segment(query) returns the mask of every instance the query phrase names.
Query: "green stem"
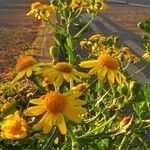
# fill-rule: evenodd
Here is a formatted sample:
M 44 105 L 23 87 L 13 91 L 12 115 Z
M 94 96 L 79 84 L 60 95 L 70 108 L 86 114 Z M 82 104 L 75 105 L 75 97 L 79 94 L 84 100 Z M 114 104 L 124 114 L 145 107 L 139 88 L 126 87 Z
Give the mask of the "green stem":
M 96 18 L 92 16 L 92 17 L 86 25 L 73 37 L 76 38 L 89 26 L 89 24 Z
M 77 150 L 77 147 L 74 145 L 77 144 L 77 138 L 73 131 L 72 127 L 69 125 L 68 128 L 68 132 L 72 142 L 72 150 Z
M 96 132 L 97 132 L 110 123 L 117 117 L 118 113 L 116 113 L 113 117 L 109 119 L 109 120 L 98 127 L 94 129 L 91 131 L 90 131 L 79 137 L 78 138 L 78 139 L 82 139 L 87 137 L 95 133 Z
M 27 78 L 32 81 L 32 83 L 33 81 L 35 85 L 41 90 L 45 93 L 46 92 L 47 92 L 45 88 L 41 85 L 39 80 L 38 80 L 36 76 L 33 75 Z
M 52 132 L 51 133 L 49 138 L 45 145 L 43 146 L 41 150 L 49 150 L 51 148 L 54 141 L 58 133 L 58 128 L 56 127 L 54 127 Z
M 121 150 L 126 140 L 129 133 L 128 131 L 127 135 L 126 133 L 122 140 L 118 148 L 118 150 Z
M 127 64 L 123 69 L 124 72 L 128 67 L 129 67 L 131 63 L 129 61 Z
M 75 61 L 74 52 L 73 47 L 73 43 L 71 35 L 70 34 L 66 40 L 67 44 L 65 47 L 67 51 L 69 59 L 69 63 L 72 65 L 74 65 Z

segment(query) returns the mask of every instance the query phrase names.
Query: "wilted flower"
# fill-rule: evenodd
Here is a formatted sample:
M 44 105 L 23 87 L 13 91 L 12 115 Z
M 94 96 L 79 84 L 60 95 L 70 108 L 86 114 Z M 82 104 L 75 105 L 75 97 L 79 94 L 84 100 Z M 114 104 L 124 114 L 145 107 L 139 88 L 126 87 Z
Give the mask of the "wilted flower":
M 96 73 L 98 73 L 98 79 L 102 80 L 103 78 L 104 80 L 105 76 L 107 76 L 110 83 L 110 84 L 114 84 L 115 82 L 115 80 L 120 84 L 123 78 L 124 80 L 125 78 L 121 73 L 119 70 L 119 63 L 117 59 L 105 53 L 106 54 L 103 54 L 99 55 L 98 59 L 96 60 L 91 60 L 85 61 L 80 63 L 80 66 L 86 68 L 92 68 L 89 72 L 90 75 L 92 75 Z
M 21 139 L 25 138 L 27 135 L 27 124 L 25 120 L 19 116 L 19 112 L 17 112 L 19 111 L 15 112 L 15 114 L 12 114 L 8 116 L 4 119 L 4 123 L 2 125 L 1 130 L 1 134 L 2 138 L 6 139 L 10 139 L 14 140 Z
M 85 83 L 81 83 L 71 89 L 75 90 L 74 91 L 78 92 L 82 92 L 87 88 L 87 84 Z
M 30 107 L 26 110 L 25 110 L 24 114 L 28 116 L 36 116 L 44 114 L 40 121 L 35 125 L 32 127 L 36 130 L 43 129 L 44 134 L 45 133 L 48 133 L 55 124 L 57 124 L 62 134 L 66 134 L 67 129 L 66 128 L 65 117 L 70 120 L 75 122 L 76 123 L 80 123 L 81 121 L 80 114 L 83 114 L 87 111 L 85 110 L 87 109 L 80 107 L 86 103 L 87 102 L 79 100 L 78 97 L 82 94 L 79 94 L 71 92 L 67 92 L 62 94 L 58 92 L 52 91 L 51 91 L 44 95 L 38 99 L 33 99 L 29 102 L 38 106 L 34 106 Z

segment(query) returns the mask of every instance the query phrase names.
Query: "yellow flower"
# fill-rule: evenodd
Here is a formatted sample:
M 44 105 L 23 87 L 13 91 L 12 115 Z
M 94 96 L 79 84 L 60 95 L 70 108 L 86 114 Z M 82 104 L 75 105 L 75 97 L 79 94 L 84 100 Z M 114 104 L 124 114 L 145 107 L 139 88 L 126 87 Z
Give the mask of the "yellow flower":
M 45 95 L 44 95 L 38 99 L 33 99 L 29 102 L 38 106 L 34 106 L 30 107 L 26 110 L 25 110 L 24 114 L 28 116 L 36 116 L 44 114 L 40 121 L 35 125 L 32 127 L 36 130 L 44 129 L 43 130 L 44 133 L 48 133 L 55 124 L 57 124 L 59 129 L 60 130 L 62 134 L 66 134 L 67 129 L 66 128 L 65 117 L 70 120 L 76 123 L 80 123 L 81 121 L 80 114 L 82 114 L 86 112 L 86 109 L 81 107 L 81 106 L 85 104 L 85 101 L 82 101 L 77 98 L 82 94 L 73 93 L 71 92 L 70 91 L 62 94 L 58 92 L 52 91 L 50 91 L 50 92 Z
M 31 10 L 37 9 L 43 5 L 39 2 L 34 2 L 36 3 L 31 4 Z
M 93 2 L 92 0 L 91 4 L 87 10 L 89 13 L 97 12 L 107 9 L 107 4 L 103 1 L 105 0 L 96 0 Z
M 44 64 L 40 63 L 38 63 L 32 56 L 24 55 L 25 56 L 21 56 L 17 61 L 17 63 L 15 67 L 16 67 L 17 76 L 15 78 L 12 82 L 13 83 L 24 77 L 26 75 L 28 77 L 30 77 L 32 75 L 33 71 L 38 71 L 42 68 L 39 67 Z
M 10 139 L 14 140 L 21 139 L 25 138 L 27 135 L 27 124 L 25 120 L 19 116 L 19 112 L 17 111 L 18 112 L 14 112 L 16 113 L 12 115 L 12 114 L 6 117 L 3 124 L 2 125 L 1 130 L 1 134 L 2 138 L 6 139 Z
M 53 81 L 56 87 L 60 87 L 63 84 L 64 80 L 68 82 L 72 81 L 74 80 L 78 82 L 79 80 L 80 82 L 80 78 L 79 77 L 87 78 L 90 76 L 86 73 L 80 72 L 73 68 L 72 67 L 69 63 L 63 62 L 61 62 L 57 63 L 58 64 L 52 66 L 51 68 L 47 69 L 44 71 L 43 72 L 44 77 L 45 75 L 46 81 L 49 81 L 49 83 L 53 83 Z
M 88 3 L 84 0 L 72 0 L 70 7 L 73 9 L 80 8 L 82 8 L 86 6 L 87 4 Z
M 43 19 L 48 20 L 46 19 L 50 16 L 50 12 L 52 12 L 54 10 L 51 6 L 43 5 L 39 2 L 36 2 L 32 4 L 31 7 L 31 12 L 30 10 L 27 14 L 27 16 L 35 14 L 33 15 L 40 20 L 41 19 Z
M 89 72 L 90 75 L 92 75 L 96 73 L 98 73 L 98 79 L 100 79 L 100 80 L 105 78 L 105 76 L 107 76 L 110 83 L 110 84 L 114 84 L 115 83 L 115 79 L 120 85 L 122 79 L 125 79 L 125 77 L 120 73 L 119 68 L 119 63 L 117 59 L 107 54 L 103 54 L 99 55 L 99 56 L 97 60 L 93 60 L 85 61 L 80 63 L 80 66 L 86 68 L 92 68 Z
M 96 34 L 92 36 L 88 39 L 91 41 L 93 41 L 98 40 L 99 42 L 100 38 L 104 37 L 100 34 Z
M 144 53 L 142 57 L 146 60 L 150 62 L 150 53 L 146 52 L 147 53 Z

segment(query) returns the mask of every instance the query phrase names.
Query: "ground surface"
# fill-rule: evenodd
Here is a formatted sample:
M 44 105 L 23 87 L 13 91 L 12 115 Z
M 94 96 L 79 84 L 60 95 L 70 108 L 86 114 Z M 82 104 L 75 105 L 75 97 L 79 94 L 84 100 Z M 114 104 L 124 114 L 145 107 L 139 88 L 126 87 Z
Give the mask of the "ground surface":
M 2 81 L 7 75 L 6 73 L 13 69 L 15 65 L 17 57 L 23 52 L 29 48 L 34 40 L 36 38 L 39 24 L 34 18 L 30 17 L 28 17 L 25 15 L 30 8 L 30 4 L 35 0 L 28 1 L 30 0 L 0 0 L 0 54 L 0 81 Z M 109 6 L 108 10 L 102 12 L 103 16 L 107 18 L 117 25 L 117 27 L 126 29 L 126 30 L 130 31 L 139 36 L 143 35 L 144 33 L 137 28 L 136 25 L 138 22 L 148 18 L 150 13 L 150 8 L 146 8 L 142 7 L 132 6 L 124 4 L 111 4 L 107 5 Z
M 38 27 L 39 23 L 34 18 L 28 17 L 26 15 L 27 11 L 30 9 L 30 5 L 33 0 L 28 1 L 26 0 L 21 0 L 21 3 L 17 0 L 0 0 L 0 49 L 0 81 L 4 80 L 5 77 L 7 77 L 7 73 L 11 70 L 14 69 L 15 64 L 18 57 L 20 55 L 26 50 L 30 47 L 37 34 Z

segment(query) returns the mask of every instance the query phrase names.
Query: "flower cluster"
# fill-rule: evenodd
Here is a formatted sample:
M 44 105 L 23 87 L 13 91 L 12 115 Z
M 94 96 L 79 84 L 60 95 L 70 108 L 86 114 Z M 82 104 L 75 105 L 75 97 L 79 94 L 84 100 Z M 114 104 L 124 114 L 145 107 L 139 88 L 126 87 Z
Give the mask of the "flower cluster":
M 31 12 L 30 10 L 27 14 L 27 16 L 32 15 L 34 15 L 37 19 L 41 20 L 40 19 L 44 20 L 42 19 L 46 20 L 49 18 L 47 17 L 50 17 L 51 12 L 55 11 L 54 10 L 52 6 L 44 5 L 43 6 L 40 2 L 36 2 L 32 4 L 31 7 Z
M 142 141 L 145 149 L 149 148 L 148 143 L 143 137 L 146 137 L 141 133 L 145 133 L 150 126 L 150 121 L 147 114 L 150 112 L 150 82 L 146 83 L 144 87 L 138 82 L 134 76 L 139 72 L 145 68 L 145 67 L 131 74 L 128 72 L 128 68 L 140 61 L 139 57 L 133 54 L 131 50 L 125 45 L 118 47 L 119 37 L 112 35 L 107 37 L 101 34 L 96 34 L 88 38 L 83 39 L 82 35 L 86 30 L 89 24 L 94 20 L 98 13 L 107 8 L 107 6 L 104 0 L 52 0 L 48 5 L 44 5 L 40 2 L 36 2 L 31 5 L 31 11 L 26 15 L 33 15 L 38 19 L 43 21 L 57 34 L 54 38 L 54 45 L 49 48 L 49 53 L 52 58 L 47 62 L 39 62 L 33 49 L 26 52 L 18 59 L 15 68 L 15 73 L 11 81 L 0 84 L 0 140 L 2 149 L 64 149 L 68 150 L 72 149 L 116 149 L 120 150 L 124 148 L 131 149 L 130 145 L 134 144 L 137 138 Z M 146 42 L 146 53 L 142 56 L 149 61 L 150 59 L 149 43 Z M 82 22 L 82 12 L 92 16 L 86 24 Z M 58 20 L 54 22 L 51 18 L 51 12 L 57 13 Z M 86 57 L 79 54 L 76 49 L 81 46 L 81 51 L 87 52 Z M 125 110 L 132 109 L 127 112 Z

